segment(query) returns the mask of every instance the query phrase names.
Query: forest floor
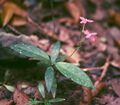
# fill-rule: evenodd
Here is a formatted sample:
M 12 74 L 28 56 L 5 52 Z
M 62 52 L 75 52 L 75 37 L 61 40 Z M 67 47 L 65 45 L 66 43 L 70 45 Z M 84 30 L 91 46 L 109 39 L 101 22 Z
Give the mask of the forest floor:
M 38 65 L 37 66 L 38 61 L 33 59 L 25 58 L 15 54 L 10 48 L 10 45 L 17 43 L 23 42 L 32 44 L 44 50 L 49 54 L 53 43 L 59 40 L 62 44 L 60 52 L 61 54 L 65 54 L 68 56 L 75 50 L 81 39 L 80 38 L 82 27 L 80 23 L 80 17 L 83 17 L 94 20 L 94 22 L 86 26 L 90 31 L 97 32 L 97 37 L 95 41 L 91 41 L 87 39 L 82 43 L 80 49 L 76 52 L 70 57 L 68 57 L 67 62 L 73 63 L 77 65 L 89 75 L 93 82 L 97 90 L 92 90 L 85 87 L 80 86 L 59 74 L 57 74 L 58 82 L 57 97 L 61 97 L 67 99 L 63 102 L 54 105 L 120 105 L 120 5 L 120 0 L 23 0 L 1 0 L 0 3 L 0 66 L 0 80 L 1 84 L 0 89 L 0 105 L 27 105 L 26 103 L 32 98 L 42 99 L 38 91 L 37 86 L 38 81 L 44 81 L 44 69 Z M 14 92 L 11 90 L 13 86 L 15 88 Z

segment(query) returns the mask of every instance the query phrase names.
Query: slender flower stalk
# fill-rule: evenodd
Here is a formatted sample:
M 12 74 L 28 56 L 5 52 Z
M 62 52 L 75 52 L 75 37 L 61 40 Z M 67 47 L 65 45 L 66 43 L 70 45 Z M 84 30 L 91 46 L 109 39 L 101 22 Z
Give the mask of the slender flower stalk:
M 89 39 L 92 43 L 93 42 L 97 39 L 96 38 L 97 33 L 95 32 L 90 32 L 89 30 L 85 29 L 85 27 L 87 23 L 91 23 L 95 21 L 82 17 L 80 17 L 80 21 L 81 19 L 80 24 L 82 24 L 82 27 L 81 36 L 82 34 L 86 36 L 85 37 L 83 36 L 81 37 L 81 41 L 79 43 L 79 47 L 74 50 L 70 56 L 71 57 L 80 47 L 81 43 L 85 41 L 85 39 Z

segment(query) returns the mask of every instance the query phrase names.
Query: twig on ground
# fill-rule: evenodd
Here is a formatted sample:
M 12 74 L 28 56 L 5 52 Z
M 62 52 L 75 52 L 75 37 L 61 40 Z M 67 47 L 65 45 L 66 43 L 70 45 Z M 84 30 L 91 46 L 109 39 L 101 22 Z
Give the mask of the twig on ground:
M 106 60 L 106 62 L 103 66 L 99 67 L 85 68 L 83 68 L 84 71 L 95 70 L 102 70 L 102 71 L 101 75 L 95 83 L 94 85 L 96 88 L 96 90 L 90 90 L 88 87 L 87 90 L 84 86 L 83 89 L 85 95 L 84 96 L 84 98 L 82 104 L 85 105 L 87 104 L 85 103 L 90 103 L 93 97 L 94 97 L 102 90 L 105 85 L 103 81 L 102 81 L 104 77 L 105 77 L 109 66 L 111 62 L 110 59 L 112 57 L 108 56 Z M 81 103 L 79 104 L 81 105 Z

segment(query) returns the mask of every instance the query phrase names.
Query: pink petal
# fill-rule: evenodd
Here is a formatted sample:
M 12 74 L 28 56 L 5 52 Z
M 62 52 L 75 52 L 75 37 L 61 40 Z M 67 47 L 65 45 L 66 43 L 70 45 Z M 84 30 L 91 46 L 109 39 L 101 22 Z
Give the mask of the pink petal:
M 95 42 L 97 39 L 97 37 L 96 36 L 92 36 L 90 39 L 91 42 Z
M 95 36 L 96 35 L 98 34 L 96 32 L 92 32 L 94 33 L 90 33 Z
M 87 19 L 87 22 L 91 23 L 95 21 Z
M 85 20 L 85 18 L 84 17 L 80 17 L 81 20 Z
M 96 36 L 98 34 L 95 32 L 92 33 L 87 30 L 83 31 L 83 32 L 86 36 L 84 37 L 89 38 L 93 36 Z
M 80 23 L 82 24 L 86 24 L 87 22 L 90 23 L 95 22 L 93 20 L 87 19 L 83 17 L 80 17 L 81 21 Z
M 91 33 L 87 30 L 86 30 L 82 32 L 86 35 L 89 35 Z
M 85 38 L 89 38 L 93 35 L 88 34 L 90 35 L 86 35 Z
M 84 21 L 79 22 L 82 24 L 86 24 L 88 22 Z

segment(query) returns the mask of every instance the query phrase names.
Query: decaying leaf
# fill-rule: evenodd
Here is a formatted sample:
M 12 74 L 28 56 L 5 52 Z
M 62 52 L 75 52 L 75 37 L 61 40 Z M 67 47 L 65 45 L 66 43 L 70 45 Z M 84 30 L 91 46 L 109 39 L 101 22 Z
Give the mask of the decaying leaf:
M 11 2 L 6 2 L 3 7 L 2 16 L 3 22 L 3 26 L 4 26 L 9 23 L 13 16 L 16 15 L 21 17 L 22 18 L 26 18 L 27 16 L 27 12 L 22 9 L 15 4 Z M 18 21 L 19 21 L 19 20 L 18 19 Z
M 62 47 L 62 50 L 63 48 L 62 53 L 67 55 L 69 57 L 67 59 L 72 62 L 74 63 L 78 63 L 80 60 L 80 56 L 77 50 L 70 58 L 70 56 L 75 50 L 75 48 L 67 45 L 65 45 Z
M 106 104 L 109 105 L 120 105 L 120 98 L 116 98 L 115 100 L 110 103 Z
M 109 29 L 109 31 L 113 39 L 120 45 L 120 32 L 119 28 L 115 27 L 113 27 Z
M 14 16 L 12 22 L 11 20 L 11 25 L 16 26 L 21 26 L 26 24 L 27 22 L 25 18 L 23 18 L 15 16 L 15 18 Z
M 84 16 L 85 15 L 85 11 L 81 1 L 79 0 L 75 0 L 71 1 L 65 2 L 65 6 L 68 11 L 74 20 L 75 24 L 76 23 L 79 21 L 80 16 Z
M 117 79 L 113 79 L 112 81 L 111 79 L 111 84 L 113 89 L 117 96 L 118 95 L 120 98 L 120 84 L 118 80 Z
M 4 4 L 6 1 L 9 1 L 7 0 L 0 0 L 0 5 Z
M 4 99 L 6 100 L 0 100 L 0 105 L 12 105 L 13 103 L 13 101 L 12 100 L 8 100 Z
M 14 94 L 13 95 L 13 99 L 16 104 L 17 105 L 25 105 L 29 100 L 28 96 L 18 90 L 15 90 Z
M 109 10 L 110 20 L 110 22 L 114 23 L 119 26 L 120 26 L 120 12 L 116 12 L 115 10 Z

